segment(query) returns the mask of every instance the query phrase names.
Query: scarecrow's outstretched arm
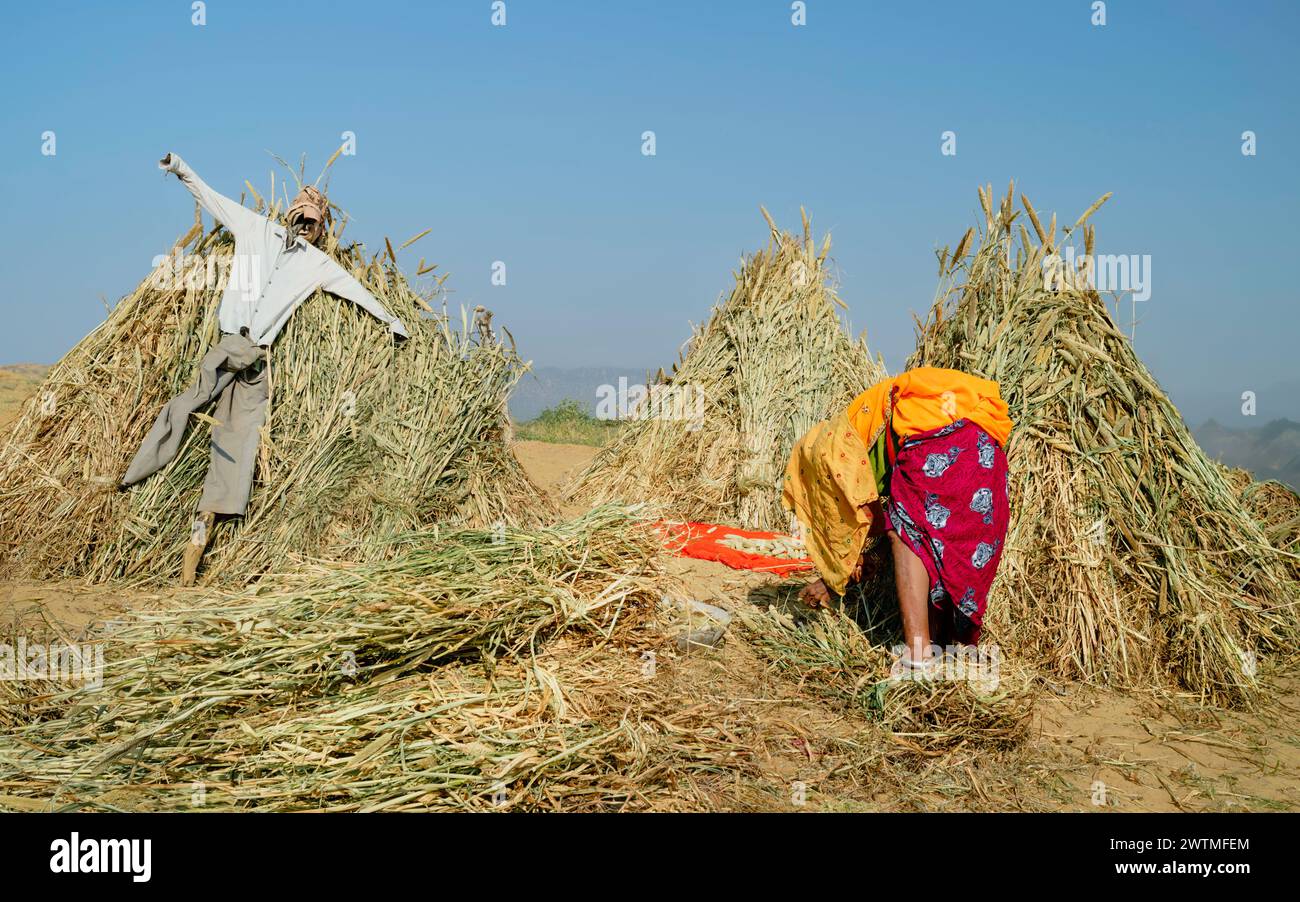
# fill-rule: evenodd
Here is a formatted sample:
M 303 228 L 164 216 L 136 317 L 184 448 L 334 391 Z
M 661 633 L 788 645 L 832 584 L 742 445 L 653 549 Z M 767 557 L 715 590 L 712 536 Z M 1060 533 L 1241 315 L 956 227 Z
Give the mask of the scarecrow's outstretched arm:
M 204 209 L 215 219 L 229 230 L 237 239 L 264 219 L 238 202 L 215 191 L 202 180 L 184 160 L 174 153 L 169 153 L 159 161 L 159 167 L 176 175 Z
M 320 286 L 323 290 L 354 303 L 388 325 L 395 334 L 403 338 L 409 337 L 409 333 L 400 319 L 393 315 L 355 278 L 329 259 L 325 258 L 326 275 Z

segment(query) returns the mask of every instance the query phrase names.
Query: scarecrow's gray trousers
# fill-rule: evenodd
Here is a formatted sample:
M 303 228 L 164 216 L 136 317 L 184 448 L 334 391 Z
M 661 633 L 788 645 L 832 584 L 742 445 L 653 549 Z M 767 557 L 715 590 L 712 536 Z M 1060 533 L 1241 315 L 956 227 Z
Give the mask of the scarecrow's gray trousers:
M 212 415 L 216 423 L 212 428 L 210 462 L 198 511 L 220 514 L 244 515 L 249 501 L 261 427 L 265 421 L 268 393 L 265 351 L 240 334 L 226 334 L 202 359 L 197 380 L 190 388 L 166 403 L 121 481 L 124 486 L 136 484 L 169 464 L 179 451 L 190 415 L 216 400 Z

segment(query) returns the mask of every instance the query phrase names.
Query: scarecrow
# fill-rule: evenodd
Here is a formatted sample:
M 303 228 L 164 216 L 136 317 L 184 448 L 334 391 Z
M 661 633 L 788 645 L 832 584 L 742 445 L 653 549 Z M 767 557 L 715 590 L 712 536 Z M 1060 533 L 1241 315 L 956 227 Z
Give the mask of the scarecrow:
M 1009 520 L 1005 447 L 1012 425 L 997 383 L 953 370 L 923 367 L 876 384 L 856 398 L 842 414 L 815 427 L 795 445 L 786 472 L 782 502 L 803 524 L 806 546 L 821 575 L 800 593 L 811 607 L 828 606 L 831 592 L 842 595 L 850 582 L 860 580 L 864 567 L 863 549 L 869 536 L 889 535 L 906 649 L 895 664 L 895 673 L 928 671 L 935 663 L 934 646 L 978 644 L 990 586 L 1002 554 Z
M 171 462 L 179 451 L 190 415 L 214 401 L 209 464 L 189 543 L 183 556 L 182 585 L 191 586 L 216 516 L 244 516 L 249 501 L 261 429 L 265 420 L 269 393 L 268 350 L 294 311 L 318 289 L 354 303 L 388 325 L 397 339 L 408 335 L 404 324 L 318 246 L 330 223 L 329 202 L 314 186 L 303 187 L 289 206 L 285 226 L 211 189 L 178 155 L 169 152 L 159 163 L 160 168 L 177 176 L 204 209 L 231 233 L 235 242 L 231 271 L 218 308 L 219 342 L 202 358 L 196 380 L 188 389 L 165 404 L 121 481 L 123 490 L 142 481 Z

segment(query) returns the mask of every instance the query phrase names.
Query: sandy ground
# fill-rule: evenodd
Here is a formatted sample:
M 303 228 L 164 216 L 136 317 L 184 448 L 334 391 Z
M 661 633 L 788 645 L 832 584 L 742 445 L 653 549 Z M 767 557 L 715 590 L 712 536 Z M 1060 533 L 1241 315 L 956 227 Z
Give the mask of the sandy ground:
M 716 808 L 728 810 L 791 810 L 793 785 L 806 786 L 805 810 L 1039 810 L 1110 811 L 1293 810 L 1300 808 L 1300 674 L 1273 674 L 1268 678 L 1272 694 L 1266 707 L 1251 713 L 1206 710 L 1167 692 L 1125 694 L 1074 684 L 1050 684 L 1038 704 L 1031 739 L 1022 747 L 1008 752 L 958 752 L 931 768 L 883 779 L 854 756 L 853 739 L 866 725 L 857 714 L 804 696 L 786 679 L 775 678 L 755 651 L 734 631 L 719 647 L 676 657 L 674 671 L 684 696 L 715 707 L 723 726 L 749 745 L 746 774 L 721 777 L 706 789 Z M 175 590 L 151 593 L 69 583 L 0 582 L 0 634 L 51 630 L 71 637 L 93 631 L 125 611 L 155 605 Z M 735 611 L 751 604 L 774 579 L 714 563 L 674 558 L 669 568 L 682 594 Z M 589 446 L 520 442 L 515 449 L 529 476 L 569 514 L 577 512 L 562 487 L 597 451 Z
M 581 506 L 576 504 L 565 494 L 564 487 L 573 477 L 594 458 L 599 449 L 592 446 L 573 444 L 562 444 L 537 441 L 518 441 L 515 445 L 516 455 L 530 479 L 553 497 L 564 516 L 573 516 L 581 513 Z

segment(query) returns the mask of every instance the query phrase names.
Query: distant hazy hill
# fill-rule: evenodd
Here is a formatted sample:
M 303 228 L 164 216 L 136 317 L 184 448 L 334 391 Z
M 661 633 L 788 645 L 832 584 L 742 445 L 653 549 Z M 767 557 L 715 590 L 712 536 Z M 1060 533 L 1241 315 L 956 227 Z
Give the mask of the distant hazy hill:
M 16 417 L 22 403 L 33 393 L 49 369 L 47 365 L 33 364 L 19 364 L 15 365 L 0 366 L 0 426 Z
M 1221 423 L 1246 424 L 1249 420 L 1244 419 L 1241 412 L 1244 399 L 1234 380 L 1228 380 L 1231 385 L 1185 386 L 1170 394 L 1187 424 L 1206 423 L 1210 420 L 1217 420 Z M 1267 422 L 1280 419 L 1300 420 L 1300 380 L 1292 379 L 1252 387 L 1252 393 L 1256 399 L 1259 416 L 1258 422 Z
M 1228 465 L 1249 470 L 1257 480 L 1274 479 L 1300 489 L 1300 423 L 1287 419 L 1274 420 L 1260 427 L 1248 429 L 1231 429 L 1211 419 L 1194 431 L 1196 439 L 1210 456 Z
M 598 388 L 603 385 L 618 387 L 620 377 L 626 378 L 629 385 L 645 384 L 648 369 L 632 367 L 587 367 L 581 368 L 537 367 L 522 378 L 509 400 L 509 411 L 517 422 L 532 420 L 544 410 L 555 406 L 562 401 L 571 399 L 582 403 L 590 413 L 595 413 Z

